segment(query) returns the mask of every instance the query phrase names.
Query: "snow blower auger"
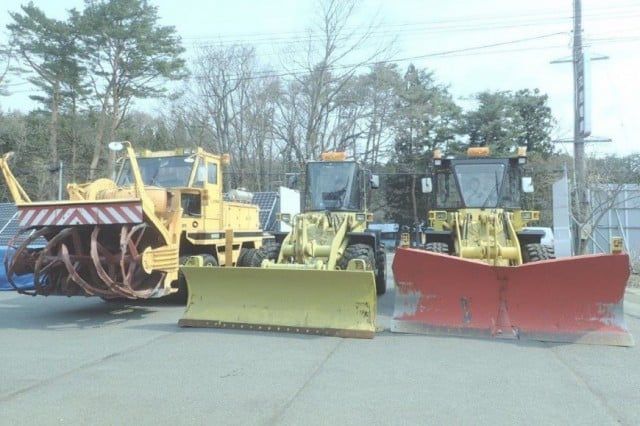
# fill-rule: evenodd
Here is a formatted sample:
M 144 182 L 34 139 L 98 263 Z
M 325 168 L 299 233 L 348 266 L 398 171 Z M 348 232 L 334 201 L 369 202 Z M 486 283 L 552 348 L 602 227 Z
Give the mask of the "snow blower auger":
M 31 273 L 34 277 L 34 290 L 18 290 L 26 294 L 37 295 L 94 295 L 106 298 L 149 298 L 162 282 L 163 274 L 157 270 L 147 275 L 143 270 L 142 255 L 152 254 L 152 245 L 164 237 L 157 230 L 143 222 L 143 211 L 141 203 L 132 201 L 85 204 L 47 204 L 33 203 L 28 206 L 19 206 L 21 225 L 27 224 L 9 244 L 5 264 L 8 280 L 13 283 L 13 276 Z M 167 256 L 177 255 L 177 247 L 167 247 Z M 30 248 L 44 240 L 44 247 Z
M 386 291 L 386 255 L 378 233 L 366 229 L 373 216 L 364 209 L 369 186 L 377 187 L 377 176 L 371 176 L 354 161 L 346 161 L 345 153 L 326 153 L 321 161 L 308 162 L 306 173 L 306 207 L 304 212 L 293 216 L 284 213 L 278 218 L 292 228 L 289 233 L 276 233 L 274 242 L 264 244 L 261 248 L 246 250 L 241 254 L 242 264 L 250 267 L 216 270 L 187 266 L 181 268 L 187 280 L 190 295 L 185 314 L 179 322 L 180 326 L 230 328 L 363 338 L 373 338 L 376 330 L 377 295 Z
M 68 184 L 67 189 L 69 201 L 32 202 L 13 175 L 7 164 L 8 154 L 0 162 L 0 167 L 18 209 L 20 230 L 8 247 L 4 262 L 8 280 L 19 292 L 32 295 L 98 296 L 107 299 L 160 297 L 181 292 L 180 298 L 186 299 L 186 286 L 179 272 L 179 264 L 195 262 L 209 266 L 236 264 L 242 248 L 260 248 L 264 235 L 259 228 L 258 207 L 242 202 L 222 202 L 222 166 L 228 162 L 228 157 L 209 154 L 200 149 L 187 152 L 183 150 L 155 152 L 144 151 L 137 157 L 129 142 L 112 142 L 109 147 L 116 151 L 126 149 L 116 181 L 101 178 L 86 184 Z M 12 277 L 33 273 L 32 289 L 19 288 Z
M 430 228 L 424 232 L 424 245 L 418 249 L 405 247 L 398 248 L 392 265 L 396 282 L 395 306 L 391 326 L 393 332 L 501 338 L 627 346 L 632 346 L 634 342 L 624 323 L 623 304 L 625 288 L 630 272 L 629 256 L 623 253 L 592 255 L 555 259 L 553 247 L 540 244 L 542 233 L 524 230 L 528 223 L 539 219 L 539 212 L 520 210 L 521 191 L 533 191 L 530 178 L 522 176 L 521 166 L 526 162 L 526 152 L 520 149 L 516 158 L 489 158 L 486 149 L 470 149 L 470 158 L 460 159 L 442 158 L 435 153 L 433 178 L 426 178 L 423 183 L 424 192 L 434 192 L 433 209 L 429 213 Z

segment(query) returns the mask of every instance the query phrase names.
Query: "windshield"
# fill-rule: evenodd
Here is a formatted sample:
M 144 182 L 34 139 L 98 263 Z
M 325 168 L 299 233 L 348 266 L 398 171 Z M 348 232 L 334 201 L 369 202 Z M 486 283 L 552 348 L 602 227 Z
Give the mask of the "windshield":
M 174 157 L 150 158 L 138 158 L 137 161 L 139 165 L 143 183 L 150 186 L 169 187 L 183 187 L 188 186 L 189 178 L 192 170 L 193 162 L 185 161 L 189 156 L 176 156 Z M 120 174 L 117 180 L 117 186 L 124 186 L 134 184 L 133 174 L 131 170 L 131 162 L 127 158 L 124 163 Z
M 457 179 L 460 185 L 465 206 L 470 207 L 496 207 L 504 176 L 505 164 L 489 163 L 480 165 L 476 164 L 459 164 L 455 166 L 455 171 Z
M 353 162 L 314 162 L 307 165 L 307 199 L 310 206 L 310 210 L 359 210 L 359 190 L 357 176 L 357 165 Z
M 435 177 L 436 201 L 436 208 L 449 209 L 457 209 L 466 207 L 475 208 L 519 208 L 520 202 L 519 180 L 520 176 L 517 167 L 509 167 L 508 161 L 496 162 L 482 163 L 474 162 L 454 163 L 449 167 L 437 170 Z

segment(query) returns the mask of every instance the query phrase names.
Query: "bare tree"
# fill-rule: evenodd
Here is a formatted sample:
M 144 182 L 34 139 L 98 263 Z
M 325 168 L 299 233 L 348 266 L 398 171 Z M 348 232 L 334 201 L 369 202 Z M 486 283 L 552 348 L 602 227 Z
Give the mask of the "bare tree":
M 263 191 L 273 189 L 274 185 L 282 181 L 285 171 L 285 163 L 282 157 L 283 145 L 280 140 L 276 139 L 273 129 L 273 125 L 276 105 L 281 92 L 279 79 L 275 77 L 257 79 L 250 87 L 248 94 L 247 112 L 245 121 L 246 129 L 244 136 L 250 144 L 250 150 L 254 153 L 255 169 L 257 173 L 254 189 Z
M 359 138 L 366 135 L 354 126 L 364 110 L 357 108 L 357 100 L 349 96 L 342 96 L 349 88 L 349 84 L 357 73 L 370 63 L 382 59 L 391 52 L 391 43 L 378 43 L 372 48 L 367 42 L 371 38 L 378 23 L 374 20 L 364 26 L 351 25 L 359 2 L 355 0 L 326 0 L 320 2 L 319 16 L 314 28 L 310 28 L 305 52 L 294 52 L 294 57 L 286 62 L 294 64 L 295 68 L 286 67 L 293 81 L 288 85 L 290 93 L 281 100 L 276 132 L 283 136 L 294 159 L 301 166 L 307 159 L 316 158 L 325 150 L 343 150 L 348 147 L 353 149 Z
M 254 49 L 246 46 L 231 46 L 229 47 L 208 47 L 202 48 L 194 63 L 194 82 L 188 92 L 186 104 L 190 117 L 195 118 L 201 127 L 207 130 L 211 137 L 208 149 L 214 152 L 231 154 L 232 160 L 229 170 L 233 185 L 248 186 L 252 189 L 261 189 L 267 185 L 266 177 L 270 172 L 273 160 L 280 150 L 273 136 L 273 116 L 280 91 L 278 79 L 267 71 L 260 69 L 257 63 Z

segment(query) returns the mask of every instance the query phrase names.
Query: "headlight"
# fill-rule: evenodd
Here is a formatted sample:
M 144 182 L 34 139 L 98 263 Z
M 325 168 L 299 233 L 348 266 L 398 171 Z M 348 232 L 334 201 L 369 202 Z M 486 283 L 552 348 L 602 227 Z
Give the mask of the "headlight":
M 525 211 L 521 212 L 521 218 L 524 220 L 531 220 L 532 218 L 532 212 L 528 211 Z
M 355 215 L 356 221 L 363 222 L 366 220 L 366 215 L 363 213 L 358 213 Z

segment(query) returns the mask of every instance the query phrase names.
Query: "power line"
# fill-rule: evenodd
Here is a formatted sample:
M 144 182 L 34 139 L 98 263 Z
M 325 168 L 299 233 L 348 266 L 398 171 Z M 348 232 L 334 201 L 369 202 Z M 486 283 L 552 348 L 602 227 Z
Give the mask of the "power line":
M 401 61 L 421 59 L 437 56 L 445 56 L 456 53 L 460 53 L 477 50 L 509 45 L 542 39 L 553 37 L 559 35 L 566 35 L 566 32 L 557 32 L 520 39 L 477 46 L 438 52 L 399 59 Z
M 363 67 L 379 64 L 402 62 L 406 62 L 421 59 L 451 56 L 457 54 L 466 53 L 496 47 L 512 45 L 553 37 L 559 35 L 566 35 L 569 33 L 563 32 L 552 33 L 519 39 L 462 48 L 430 53 L 422 55 L 367 62 L 356 64 L 336 65 L 329 67 L 329 70 L 351 69 L 358 66 Z M 308 73 L 309 69 L 299 69 L 283 72 L 274 72 L 270 71 L 260 72 L 250 76 L 230 76 L 230 80 L 234 81 L 242 78 L 250 80 L 265 78 L 271 78 L 291 76 L 304 75 Z M 195 77 L 197 79 L 202 80 L 205 78 L 199 78 Z
M 345 28 L 345 32 L 354 37 L 365 35 L 376 37 L 392 35 L 415 34 L 441 34 L 453 32 L 459 33 L 461 32 L 509 29 L 554 24 L 570 24 L 572 17 L 564 13 L 543 13 L 534 15 L 527 15 L 525 19 L 520 15 L 506 15 L 501 17 L 493 15 L 486 18 L 479 18 L 472 16 L 418 22 L 407 22 L 395 24 L 382 24 L 377 26 L 375 30 L 369 31 L 369 26 L 355 26 Z M 248 44 L 259 45 L 263 44 L 296 43 L 312 41 L 318 41 L 320 36 L 301 31 L 287 31 L 283 32 L 258 32 L 227 35 L 220 34 L 208 36 L 198 36 L 184 37 L 183 40 L 195 40 L 191 45 L 209 45 L 213 43 L 202 43 L 197 40 L 217 40 L 213 45 Z M 640 16 L 640 8 L 611 8 L 593 9 L 594 13 L 586 16 L 592 17 L 594 22 L 623 18 L 631 18 Z
M 539 39 L 543 39 L 558 35 L 570 35 L 566 32 L 558 32 L 528 38 L 489 44 L 429 53 L 428 54 L 397 58 L 386 60 L 367 62 L 359 65 L 364 67 L 378 64 L 407 62 L 422 59 L 437 59 L 470 56 L 499 54 L 528 51 L 537 50 L 544 50 L 560 48 L 566 48 L 565 44 L 546 45 L 514 49 L 486 50 L 495 47 L 506 46 Z M 241 77 L 237 76 L 230 76 L 230 81 L 236 81 L 242 78 L 251 80 L 303 75 L 308 73 L 309 69 L 298 69 L 284 72 L 279 72 L 269 71 L 259 72 L 253 75 Z M 589 40 L 589 45 L 598 44 L 631 43 L 640 42 L 640 35 L 621 37 L 595 38 Z M 31 89 L 24 89 L 26 90 L 11 91 L 11 94 L 19 94 L 23 93 L 38 94 L 41 92 Z M 352 64 L 350 65 L 335 66 L 330 69 L 348 69 L 356 66 Z M 13 83 L 9 86 L 21 86 L 31 84 L 30 83 Z

